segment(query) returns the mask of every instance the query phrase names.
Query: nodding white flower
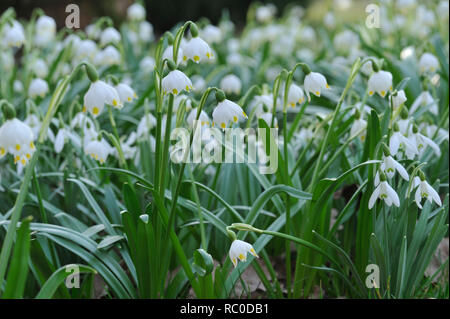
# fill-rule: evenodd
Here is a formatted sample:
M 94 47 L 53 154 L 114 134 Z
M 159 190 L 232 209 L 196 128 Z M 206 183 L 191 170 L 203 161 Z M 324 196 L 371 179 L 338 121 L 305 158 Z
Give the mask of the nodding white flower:
M 375 92 L 379 94 L 380 96 L 384 98 L 388 91 L 392 90 L 392 75 L 390 72 L 379 70 L 381 71 L 375 72 L 370 76 L 370 77 L 368 81 L 368 87 L 369 95 L 372 96 Z
M 11 25 L 10 23 L 6 23 L 3 29 L 2 36 L 2 42 L 5 47 L 11 47 L 20 48 L 25 42 L 25 35 L 24 30 L 22 26 L 18 21 L 14 20 L 13 20 Z
M 272 20 L 276 12 L 276 7 L 272 4 L 268 4 L 266 5 L 260 6 L 256 9 L 255 16 L 257 21 L 263 23 L 264 23 L 268 22 Z
M 392 100 L 392 104 L 395 110 L 397 108 L 406 102 L 407 100 L 404 90 L 399 90 L 396 95 L 391 95 L 390 98 Z
M 28 93 L 29 97 L 34 98 L 38 96 L 42 97 L 42 98 L 48 93 L 49 89 L 47 82 L 45 80 L 38 78 L 32 80 L 30 84 L 28 89 Z
M 211 59 L 213 56 L 213 52 L 209 46 L 204 40 L 197 36 L 190 39 L 183 47 L 183 61 L 190 59 L 196 63 L 198 63 L 207 59 Z
M 56 153 L 60 153 L 62 150 L 66 141 L 66 140 L 70 135 L 70 131 L 65 128 L 61 128 L 59 129 L 54 141 L 54 149 Z
M 394 130 L 394 132 L 390 138 L 389 143 L 389 150 L 391 155 L 394 156 L 397 154 L 400 147 L 404 148 L 405 152 L 408 154 L 412 154 L 417 155 L 418 153 L 417 147 L 407 138 L 402 134 L 398 131 Z
M 85 145 L 85 153 L 90 156 L 94 159 L 98 161 L 102 164 L 107 160 L 108 155 L 112 153 L 112 149 L 110 145 L 102 138 L 100 140 L 96 139 L 95 139 L 91 141 Z
M 132 132 L 129 136 L 127 140 L 124 142 L 121 141 L 121 145 L 122 149 L 125 159 L 130 159 L 135 158 L 136 155 L 138 150 L 136 146 L 132 146 L 136 141 L 137 140 L 137 136 L 136 132 Z M 113 151 L 114 155 L 119 159 L 120 159 L 119 152 L 114 147 Z
M 141 21 L 139 24 L 139 38 L 143 41 L 145 42 L 153 40 L 154 38 L 153 30 L 153 26 L 150 22 L 146 21 Z
M 191 80 L 182 72 L 178 70 L 173 70 L 168 73 L 162 80 L 162 86 L 164 94 L 173 93 L 171 94 L 177 95 L 184 90 L 188 92 L 193 88 Z
M 201 36 L 209 43 L 218 43 L 222 41 L 222 33 L 221 29 L 213 25 L 208 25 L 202 30 L 201 31 Z
M 188 116 L 187 115 L 186 121 L 190 127 L 193 127 L 194 126 L 194 122 L 197 118 L 198 109 L 197 108 L 193 108 L 195 109 L 192 109 Z M 209 126 L 210 124 L 210 119 L 208 115 L 202 110 L 199 117 L 198 121 L 199 121 L 201 126 Z
M 128 85 L 124 83 L 119 83 L 119 84 L 115 86 L 115 88 L 118 94 L 121 101 L 124 102 L 132 102 L 134 98 L 135 100 L 137 97 L 137 96 L 134 90 Z
M 37 77 L 42 79 L 46 77 L 48 74 L 48 67 L 45 61 L 41 59 L 38 59 L 33 62 L 32 69 L 34 73 Z
M 96 24 L 91 24 L 87 26 L 86 26 L 85 30 L 88 37 L 91 39 L 97 40 L 99 38 L 102 31 L 98 25 Z
M 75 59 L 79 60 L 80 61 L 86 59 L 93 60 L 96 56 L 98 52 L 98 48 L 96 43 L 93 41 L 89 39 L 84 39 L 86 40 L 82 40 L 72 49 L 74 49 L 74 53 Z
M 292 83 L 289 88 L 287 100 L 288 105 L 289 105 L 293 108 L 295 107 L 297 103 L 299 104 L 303 103 L 304 99 L 304 94 L 303 90 L 299 86 L 294 83 Z
M 394 189 L 388 184 L 386 180 L 382 181 L 381 181 L 375 189 L 371 196 L 369 200 L 368 207 L 370 209 L 372 209 L 375 203 L 378 198 L 385 201 L 385 202 L 389 207 L 393 204 L 397 207 L 401 206 L 400 205 L 399 197 L 398 196 Z
M 365 141 L 366 135 L 367 121 L 361 118 L 359 118 L 354 121 L 350 131 L 350 136 L 352 137 L 358 134 L 359 139 L 363 142 Z
M 152 72 L 154 69 L 156 64 L 155 59 L 149 56 L 147 56 L 143 58 L 139 64 L 139 67 L 143 72 L 148 73 Z
M 245 262 L 247 258 L 247 253 L 249 253 L 258 258 L 258 256 L 255 251 L 252 245 L 246 242 L 241 240 L 235 239 L 232 243 L 230 248 L 229 255 L 230 258 L 235 268 L 237 265 L 239 259 L 241 262 Z
M 343 52 L 346 53 L 350 51 L 353 48 L 357 47 L 359 43 L 359 39 L 357 35 L 353 32 L 349 30 L 346 30 L 336 35 L 333 40 L 333 43 L 335 47 L 339 52 Z
M 322 74 L 315 72 L 311 72 L 305 76 L 304 83 L 304 87 L 309 102 L 311 99 L 309 94 L 310 92 L 312 93 L 318 97 L 320 97 L 322 90 L 330 87 L 327 83 L 326 79 Z
M 431 204 L 434 201 L 437 205 L 442 206 L 442 203 L 439 195 L 434 188 L 431 187 L 425 179 L 421 180 L 422 179 L 417 176 L 415 176 L 413 182 L 413 189 L 417 187 L 417 189 L 415 193 L 415 201 L 417 205 L 422 210 L 421 199 L 425 197 Z
M 383 156 L 383 162 L 380 166 L 381 170 L 385 172 L 386 176 L 390 179 L 394 177 L 396 170 L 400 175 L 401 177 L 407 181 L 409 180 L 409 176 L 405 168 L 391 156 L 390 155 L 388 156 Z M 377 181 L 374 183 L 378 184 Z M 377 180 L 377 178 L 374 179 Z
M 144 115 L 141 119 L 138 125 L 137 130 L 137 139 L 141 139 L 142 137 L 147 136 L 152 128 L 156 126 L 157 122 L 157 119 L 151 114 L 149 113 Z
M 35 28 L 36 32 L 34 40 L 37 46 L 44 46 L 51 42 L 55 36 L 56 32 L 56 23 L 54 19 L 48 16 L 41 16 L 37 19 Z
M 28 162 L 35 150 L 33 133 L 30 127 L 16 118 L 5 120 L 5 122 L 0 128 L 0 158 L 4 156 L 8 153 L 12 154 L 14 157 L 14 163 L 19 163 L 25 166 Z
M 436 115 L 438 115 L 438 107 L 437 103 L 429 91 L 423 91 L 416 99 L 411 106 L 409 113 L 412 114 L 417 110 L 420 106 L 425 107 L 432 113 Z
M 420 154 L 421 153 L 425 150 L 426 146 L 427 146 L 431 147 L 437 156 L 440 157 L 441 155 L 441 151 L 438 145 L 431 139 L 424 135 L 420 133 L 416 127 L 413 127 L 413 131 L 409 137 L 409 141 L 410 140 L 414 143 L 418 150 Z
M 259 118 L 263 119 L 267 124 L 270 127 L 272 123 L 272 121 L 273 113 L 268 112 L 262 113 L 264 114 L 259 115 Z M 278 126 L 278 122 L 276 116 L 274 119 L 274 127 L 277 128 Z
M 13 84 L 13 88 L 14 92 L 20 93 L 22 92 L 24 88 L 22 82 L 19 80 L 15 80 Z
M 242 119 L 246 119 L 248 118 L 246 114 L 241 107 L 237 104 L 227 99 L 225 99 L 218 103 L 212 114 L 213 118 L 213 122 L 212 125 L 219 124 L 222 129 L 226 128 L 229 122 L 236 123 Z
M 240 94 L 242 86 L 241 80 L 235 75 L 233 74 L 229 74 L 222 79 L 219 86 L 225 93 L 230 94 L 228 93 Z
M 100 42 L 101 46 L 104 46 L 108 44 L 116 44 L 120 42 L 121 38 L 121 36 L 119 32 L 113 27 L 109 27 L 105 29 L 104 29 L 101 34 L 100 37 Z
M 98 116 L 101 112 L 106 104 L 112 105 L 117 108 L 122 108 L 122 103 L 118 93 L 115 88 L 108 84 L 100 80 L 91 83 L 89 88 L 84 97 L 84 101 L 83 112 L 89 111 L 94 117 Z
M 433 54 L 429 53 L 424 53 L 421 57 L 419 61 L 419 68 L 422 73 L 427 72 L 434 73 L 439 67 L 439 62 L 438 60 Z
M 120 64 L 121 60 L 121 55 L 119 51 L 113 46 L 112 45 L 108 45 L 108 46 L 96 54 L 95 58 L 94 59 L 94 63 L 98 65 L 108 65 L 106 66 Z
M 144 7 L 140 4 L 139 3 L 135 3 L 128 7 L 127 12 L 127 16 L 130 20 L 137 21 L 144 20 L 146 16 L 146 11 Z

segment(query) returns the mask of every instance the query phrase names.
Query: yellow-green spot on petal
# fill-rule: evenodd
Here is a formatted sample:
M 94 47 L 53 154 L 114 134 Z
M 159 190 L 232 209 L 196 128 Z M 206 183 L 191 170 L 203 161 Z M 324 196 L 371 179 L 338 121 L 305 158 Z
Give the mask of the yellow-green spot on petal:
M 224 129 L 225 129 L 226 125 L 226 124 L 222 122 L 221 124 L 221 128 Z
M 175 87 L 172 91 L 173 94 L 177 95 L 178 93 L 178 91 Z
M 17 151 L 20 151 L 21 147 L 19 144 L 15 144 L 17 145 L 15 147 Z
M 238 120 L 238 119 L 235 115 L 233 118 L 234 123 L 235 122 L 239 121 Z
M 245 256 L 242 254 L 241 254 L 238 256 L 241 261 L 245 261 Z
M 369 95 L 371 96 L 375 93 L 373 91 L 369 91 Z
M 0 154 L 1 156 L 5 155 L 6 152 L 4 148 L 0 148 Z
M 98 115 L 99 114 L 99 110 L 98 107 L 93 107 L 92 113 L 95 115 Z
M 196 55 L 195 55 L 193 59 L 194 59 L 195 62 L 198 62 L 200 59 L 200 57 Z
M 113 99 L 113 106 L 117 106 L 118 104 L 117 100 L 115 99 Z

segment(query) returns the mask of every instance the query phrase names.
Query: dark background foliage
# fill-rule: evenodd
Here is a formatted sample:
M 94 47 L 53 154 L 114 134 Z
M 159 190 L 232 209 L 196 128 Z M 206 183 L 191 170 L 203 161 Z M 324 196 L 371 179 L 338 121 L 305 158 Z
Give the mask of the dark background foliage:
M 238 27 L 244 24 L 248 8 L 253 0 L 146 0 L 145 2 L 147 9 L 147 18 L 153 25 L 156 33 L 161 33 L 169 29 L 179 22 L 189 20 L 198 20 L 199 18 L 206 17 L 213 23 L 217 23 L 223 14 L 229 14 L 232 21 L 236 23 Z M 2 0 L 0 3 L 0 12 L 2 12 L 11 6 L 15 8 L 19 18 L 29 18 L 34 8 L 39 7 L 43 9 L 47 15 L 53 16 L 56 20 L 58 27 L 63 27 L 66 16 L 65 7 L 70 3 L 74 3 L 80 6 L 80 13 L 81 27 L 84 27 L 97 17 L 104 16 L 110 16 L 118 23 L 126 17 L 126 9 L 134 0 Z M 263 3 L 270 2 L 276 4 L 280 13 L 288 3 L 293 3 L 305 5 L 312 1 L 308 0 L 296 1 L 290 0 L 278 0 L 274 1 L 259 1 Z

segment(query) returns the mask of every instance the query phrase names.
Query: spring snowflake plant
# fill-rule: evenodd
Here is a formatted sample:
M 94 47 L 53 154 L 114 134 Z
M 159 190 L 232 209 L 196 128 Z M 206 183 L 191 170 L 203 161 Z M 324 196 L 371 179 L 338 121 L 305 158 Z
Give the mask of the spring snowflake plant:
M 225 14 L 215 26 L 206 19 L 185 22 L 159 35 L 155 33 L 142 0 L 126 9 L 126 20 L 120 25 L 103 16 L 76 32 L 56 28 L 55 20 L 36 8 L 29 20 L 19 19 L 12 7 L 0 15 L 0 280 L 0 298 L 100 298 L 93 288 L 95 275 L 109 298 L 228 298 L 256 296 L 266 298 L 310 298 L 317 289 L 323 298 L 448 298 L 448 258 L 443 260 L 438 248 L 448 243 L 449 77 L 448 0 L 432 1 L 380 1 L 380 28 L 368 28 L 360 14 L 325 1 L 321 2 L 323 18 L 296 4 L 281 13 L 274 4 L 251 4 L 244 28 L 238 28 Z M 80 290 L 68 290 L 54 283 L 68 265 L 76 265 L 82 273 Z M 234 133 L 246 155 L 245 160 L 223 164 L 226 134 Z M 247 291 L 244 273 L 253 266 L 262 290 Z M 379 278 L 367 285 L 366 266 L 374 264 L 379 268 Z M 262 174 L 265 161 L 276 161 L 278 169 Z M 217 152 L 216 161 L 203 161 L 203 156 Z M 182 131 L 182 151 L 173 136 Z M 431 258 L 440 259 L 437 268 L 429 267 Z M 194 143 L 196 129 L 201 129 L 200 143 Z M 174 153 L 181 153 L 180 161 L 173 161 Z M 248 161 L 253 153 L 259 161 Z

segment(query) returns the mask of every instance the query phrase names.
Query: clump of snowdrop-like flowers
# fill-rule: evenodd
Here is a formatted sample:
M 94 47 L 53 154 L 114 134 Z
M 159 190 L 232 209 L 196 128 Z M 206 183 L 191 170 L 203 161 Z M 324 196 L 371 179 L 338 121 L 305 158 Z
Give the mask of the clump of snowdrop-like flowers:
M 190 27 L 192 38 L 184 44 L 183 49 L 183 61 L 191 60 L 198 63 L 207 59 L 213 59 L 213 51 L 205 41 L 198 36 L 198 31 L 197 27 L 192 23 Z
M 389 91 L 392 90 L 392 75 L 390 72 L 381 70 L 376 70 L 370 77 L 368 81 L 368 93 L 371 97 L 374 93 L 378 93 L 383 99 Z
M 171 60 L 168 64 L 170 71 L 162 80 L 162 87 L 164 94 L 172 94 L 177 95 L 183 91 L 189 92 L 193 87 L 191 80 L 181 71 L 175 69 L 175 65 Z
M 247 254 L 249 253 L 256 257 L 258 257 L 252 245 L 246 242 L 241 240 L 235 239 L 232 243 L 229 252 L 229 257 L 231 260 L 235 268 L 237 265 L 239 259 L 241 262 L 245 262 L 247 258 Z
M 99 115 L 102 111 L 106 103 L 107 104 L 117 108 L 122 108 L 123 104 L 116 89 L 110 85 L 101 80 L 97 80 L 94 82 L 92 82 L 89 88 L 84 97 L 84 103 L 83 110 L 84 112 L 88 111 L 90 113 L 95 117 Z
M 32 98 L 34 98 L 38 96 L 43 98 L 48 93 L 49 89 L 47 82 L 45 80 L 38 78 L 32 80 L 28 88 L 28 96 Z
M 231 94 L 232 93 L 237 94 L 235 95 L 240 94 L 242 86 L 241 80 L 235 75 L 233 74 L 229 74 L 222 79 L 219 85 L 222 90 L 227 94 Z
M 426 180 L 424 173 L 420 169 L 419 176 L 415 176 L 413 180 L 413 189 L 417 188 L 415 192 L 415 201 L 418 207 L 421 209 L 423 208 L 421 202 L 423 197 L 431 203 L 434 201 L 438 206 L 442 206 L 442 203 L 438 193 L 436 191 Z
M 439 62 L 437 58 L 433 54 L 426 52 L 421 57 L 419 61 L 419 68 L 422 73 L 429 72 L 427 73 L 432 73 L 436 72 L 439 67 Z
M 14 20 L 9 23 L 8 24 L 7 22 L 2 31 L 2 35 L 1 36 L 2 40 L 2 44 L 6 47 L 19 48 L 25 43 L 25 35 L 24 30 L 22 26 L 18 21 Z
M 15 110 L 9 103 L 3 100 L 0 103 L 3 104 L 3 112 L 6 120 L 0 128 L 0 158 L 9 153 L 14 156 L 14 163 L 19 163 L 24 166 L 28 163 L 36 149 L 34 143 L 34 135 L 30 127 L 15 117 Z
M 380 177 L 380 181 L 373 192 L 369 200 L 368 207 L 370 209 L 372 209 L 377 199 L 383 200 L 388 206 L 395 205 L 393 206 L 399 207 L 400 205 L 399 197 L 398 196 L 394 189 L 390 186 L 386 180 L 386 176 L 384 172 L 379 172 Z
M 212 125 L 218 124 L 222 129 L 225 129 L 229 123 L 236 123 L 244 119 L 248 118 L 246 114 L 240 106 L 233 102 L 225 98 L 225 94 L 220 91 L 216 91 L 216 98 L 218 103 L 212 114 L 213 118 L 213 122 Z

